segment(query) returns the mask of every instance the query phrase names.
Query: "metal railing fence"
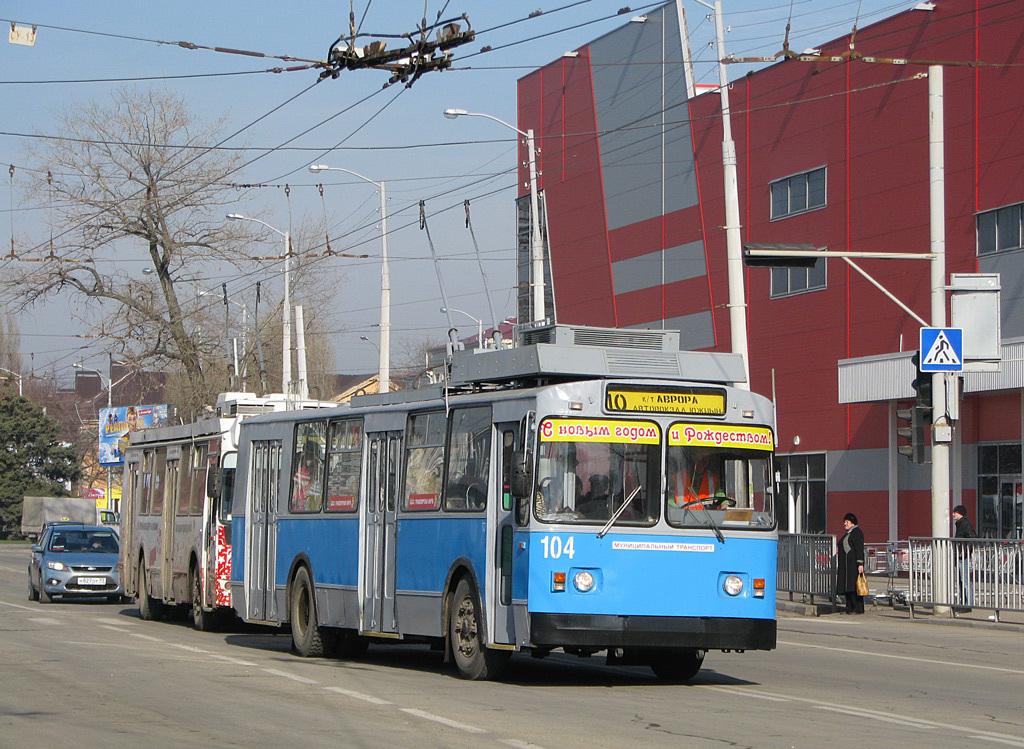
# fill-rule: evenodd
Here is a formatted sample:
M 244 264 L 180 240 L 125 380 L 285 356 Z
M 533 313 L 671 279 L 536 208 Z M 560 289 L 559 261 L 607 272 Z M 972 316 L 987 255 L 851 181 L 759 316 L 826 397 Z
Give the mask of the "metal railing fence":
M 835 584 L 835 538 L 831 535 L 779 533 L 777 572 L 777 592 L 789 592 L 791 601 L 794 593 L 812 597 L 819 596 L 832 600 L 834 596 Z
M 1024 541 L 1015 539 L 983 539 L 911 538 L 909 542 L 909 586 L 908 603 L 913 617 L 915 606 L 949 606 L 955 614 L 972 608 L 993 609 L 997 622 L 1001 611 L 1024 611 Z

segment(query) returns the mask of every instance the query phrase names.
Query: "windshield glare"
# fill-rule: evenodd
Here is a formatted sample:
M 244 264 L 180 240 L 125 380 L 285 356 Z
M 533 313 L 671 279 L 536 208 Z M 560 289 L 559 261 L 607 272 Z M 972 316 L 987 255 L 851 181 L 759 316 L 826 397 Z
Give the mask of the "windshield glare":
M 677 526 L 706 526 L 709 514 L 716 525 L 731 527 L 741 526 L 770 527 L 774 526 L 774 505 L 769 454 L 758 450 L 727 450 L 712 448 L 671 445 L 667 448 L 666 465 L 666 490 L 667 518 L 670 524 Z
M 626 499 L 639 489 L 617 521 L 621 525 L 652 525 L 659 517 L 658 498 L 660 490 L 660 440 L 654 439 L 654 444 L 642 444 L 589 441 L 545 441 L 542 435 L 537 465 L 534 511 L 538 519 L 547 522 L 570 523 L 603 523 L 609 520 Z

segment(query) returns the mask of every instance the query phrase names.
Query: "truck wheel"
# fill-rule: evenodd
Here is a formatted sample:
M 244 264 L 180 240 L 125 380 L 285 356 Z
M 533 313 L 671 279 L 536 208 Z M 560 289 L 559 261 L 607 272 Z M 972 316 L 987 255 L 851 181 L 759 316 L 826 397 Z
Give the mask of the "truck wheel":
M 470 680 L 486 680 L 498 678 L 511 655 L 510 651 L 493 650 L 484 646 L 480 631 L 481 622 L 479 606 L 474 588 L 467 578 L 462 578 L 457 584 L 449 615 L 449 633 L 453 658 L 461 677 Z
M 140 618 L 144 620 L 157 620 L 163 617 L 165 609 L 163 601 L 150 596 L 148 592 L 145 566 L 144 562 L 140 559 L 137 581 L 138 588 L 137 599 Z
M 290 624 L 294 651 L 302 657 L 322 657 L 334 648 L 337 633 L 336 629 L 318 626 L 315 593 L 308 571 L 305 567 L 299 567 L 292 584 L 290 599 Z
M 215 621 L 214 612 L 204 610 L 202 600 L 202 584 L 201 577 L 197 568 L 193 565 L 190 572 L 190 584 L 192 611 L 192 620 L 194 628 L 199 631 L 207 632 L 213 630 Z

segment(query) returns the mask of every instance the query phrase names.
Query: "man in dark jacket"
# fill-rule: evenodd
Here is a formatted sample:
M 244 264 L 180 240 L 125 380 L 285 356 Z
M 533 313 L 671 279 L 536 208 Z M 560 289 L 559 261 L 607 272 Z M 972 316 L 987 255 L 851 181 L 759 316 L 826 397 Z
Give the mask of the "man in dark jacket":
M 968 612 L 973 602 L 973 589 L 970 566 L 971 544 L 954 544 L 954 552 L 958 576 L 959 606 L 953 606 L 957 612 Z M 970 539 L 978 537 L 974 527 L 966 515 L 967 511 L 965 506 L 961 504 L 953 507 L 952 514 L 954 522 L 954 538 Z

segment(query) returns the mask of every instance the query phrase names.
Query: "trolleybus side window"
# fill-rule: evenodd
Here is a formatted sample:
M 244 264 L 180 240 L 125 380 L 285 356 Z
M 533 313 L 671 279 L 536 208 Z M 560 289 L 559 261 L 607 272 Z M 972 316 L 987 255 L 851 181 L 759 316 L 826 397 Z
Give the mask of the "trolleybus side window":
M 357 510 L 360 485 L 361 453 L 363 428 L 361 419 L 350 419 L 331 423 L 327 472 L 327 510 L 334 512 L 353 512 Z
M 143 465 L 142 470 L 140 499 L 138 507 L 138 514 L 147 516 L 150 512 L 150 504 L 152 489 L 153 463 L 154 455 L 152 450 L 146 450 L 143 455 Z
M 178 485 L 176 514 L 179 516 L 187 516 L 190 510 L 191 500 L 192 460 L 193 456 L 192 445 L 185 443 L 181 448 L 180 468 L 178 478 Z
M 166 454 L 166 448 L 158 448 L 155 454 L 155 457 L 152 478 L 151 501 L 151 511 L 153 515 L 158 515 L 162 514 L 165 484 Z
M 443 411 L 412 414 L 409 420 L 405 473 L 406 478 L 402 509 L 410 511 L 425 511 L 436 510 L 440 507 L 439 496 L 441 491 L 444 462 L 445 415 Z
M 231 451 L 222 455 L 221 462 L 221 469 L 222 474 L 220 494 L 218 500 L 218 516 L 221 523 L 226 525 L 230 520 L 231 509 L 237 461 L 237 452 Z
M 319 512 L 323 509 L 324 457 L 326 442 L 326 423 L 321 421 L 297 424 L 296 428 L 294 458 L 293 463 L 295 470 L 291 483 L 290 510 L 294 512 Z
M 485 508 L 487 499 L 491 437 L 491 409 L 487 406 L 457 409 L 451 412 L 448 447 L 447 474 L 443 507 L 447 510 L 477 510 Z
M 605 523 L 625 504 L 617 519 L 619 524 L 650 525 L 658 520 L 661 468 L 661 430 L 655 422 L 576 418 L 546 418 L 540 424 L 534 510 L 539 520 L 548 522 Z
M 666 489 L 667 517 L 670 524 L 678 526 L 706 526 L 709 520 L 724 527 L 770 528 L 775 524 L 771 456 L 773 436 L 769 427 L 739 426 L 677 423 L 669 427 L 666 456 Z
M 206 494 L 208 462 L 208 446 L 204 443 L 195 443 L 193 447 L 192 471 L 190 497 L 190 515 L 203 515 Z

